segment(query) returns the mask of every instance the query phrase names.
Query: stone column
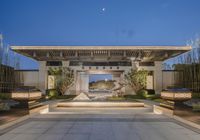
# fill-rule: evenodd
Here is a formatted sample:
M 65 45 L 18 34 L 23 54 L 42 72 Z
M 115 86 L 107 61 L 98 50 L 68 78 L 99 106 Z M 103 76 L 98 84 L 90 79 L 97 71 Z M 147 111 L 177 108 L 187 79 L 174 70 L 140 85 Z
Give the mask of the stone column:
M 124 73 L 123 71 L 120 75 L 120 82 L 121 80 L 123 84 L 124 82 L 124 77 L 125 79 Z M 121 90 L 124 94 L 125 92 L 125 85 Z
M 76 88 L 78 90 L 81 92 L 88 92 L 88 88 L 89 84 L 88 86 L 89 82 L 89 74 L 88 74 L 84 72 L 79 72 L 78 77 L 77 81 L 78 80 L 76 83 L 78 84 Z
M 88 83 L 89 85 L 89 75 L 88 74 L 84 74 L 83 76 L 82 74 L 81 81 L 81 90 L 82 90 L 87 93 L 89 89 L 88 85 L 89 87 Z
M 47 74 L 46 61 L 39 61 L 39 75 L 38 73 L 39 77 L 38 80 L 39 78 L 38 84 L 39 82 L 39 86 L 38 86 L 40 90 L 41 90 L 44 95 L 47 88 Z
M 69 61 L 62 61 L 63 68 L 64 67 L 69 67 Z
M 131 60 L 133 61 L 131 61 L 132 65 L 132 69 L 138 69 L 139 67 L 139 62 Z
M 76 72 L 75 84 L 76 86 L 76 94 L 80 93 L 80 83 L 81 85 L 80 80 L 80 72 Z
M 155 63 L 154 78 L 154 87 L 156 94 L 160 94 L 160 93 L 162 90 L 162 80 L 163 82 L 162 76 L 163 78 L 162 74 L 163 64 L 162 66 L 162 61 L 157 61 L 153 62 Z

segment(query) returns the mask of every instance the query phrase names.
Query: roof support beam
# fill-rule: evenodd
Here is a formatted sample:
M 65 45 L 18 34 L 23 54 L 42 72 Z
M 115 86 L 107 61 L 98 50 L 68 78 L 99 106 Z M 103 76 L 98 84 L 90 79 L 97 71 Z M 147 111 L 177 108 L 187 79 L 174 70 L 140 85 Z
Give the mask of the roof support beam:
M 61 50 L 60 55 L 60 57 L 63 57 L 63 52 Z
M 126 57 L 126 51 L 127 50 L 123 51 L 123 57 Z
M 90 51 L 91 57 L 92 60 L 94 57 L 94 52 L 92 51 Z
M 108 52 L 108 59 L 107 57 L 108 61 L 111 57 L 111 54 L 109 49 Z
M 33 57 L 36 57 L 37 56 L 35 50 L 33 53 Z
M 51 60 L 63 60 L 63 57 L 70 60 L 77 60 L 81 59 L 86 60 L 91 60 L 91 58 L 104 61 L 110 60 L 116 61 L 121 60 L 125 60 L 128 58 L 134 58 L 143 61 L 147 62 L 158 61 L 163 61 L 169 58 L 176 56 L 185 52 L 189 51 L 191 48 L 190 46 L 85 46 L 33 46 L 12 46 L 11 49 L 16 52 L 21 53 L 21 54 L 32 58 L 38 60 L 47 60 L 51 57 Z
M 49 58 L 49 52 L 47 52 L 46 55 L 47 58 Z
M 78 53 L 79 52 L 75 51 L 75 57 L 78 57 Z

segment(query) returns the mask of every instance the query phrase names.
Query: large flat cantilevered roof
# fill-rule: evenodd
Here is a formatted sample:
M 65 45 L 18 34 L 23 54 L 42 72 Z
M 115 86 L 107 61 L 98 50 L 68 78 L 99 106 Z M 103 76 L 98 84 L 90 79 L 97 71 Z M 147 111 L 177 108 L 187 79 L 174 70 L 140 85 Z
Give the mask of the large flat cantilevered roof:
M 171 58 L 191 50 L 191 46 L 11 46 L 12 50 L 21 54 L 39 61 L 54 60 L 107 60 L 111 60 L 115 61 L 120 60 L 134 59 L 138 59 L 142 61 L 152 62 L 153 61 L 163 61 L 167 59 Z

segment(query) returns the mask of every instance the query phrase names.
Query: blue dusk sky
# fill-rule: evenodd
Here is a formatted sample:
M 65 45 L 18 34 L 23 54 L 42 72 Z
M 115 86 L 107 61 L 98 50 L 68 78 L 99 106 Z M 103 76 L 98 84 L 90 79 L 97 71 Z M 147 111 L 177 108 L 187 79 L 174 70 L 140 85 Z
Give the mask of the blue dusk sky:
M 2 33 L 4 37 L 4 42 L 10 45 L 185 45 L 187 41 L 199 35 L 200 31 L 200 0 L 0 0 L 0 33 Z M 37 63 L 21 57 L 21 69 L 30 69 L 38 67 Z

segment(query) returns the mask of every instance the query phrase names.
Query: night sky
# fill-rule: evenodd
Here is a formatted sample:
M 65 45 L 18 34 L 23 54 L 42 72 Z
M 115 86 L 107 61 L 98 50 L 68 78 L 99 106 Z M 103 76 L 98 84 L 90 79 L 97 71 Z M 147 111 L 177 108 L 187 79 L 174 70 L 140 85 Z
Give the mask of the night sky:
M 199 35 L 200 31 L 200 0 L 0 0 L 0 32 L 3 34 L 5 43 L 11 45 L 185 45 L 187 41 L 194 38 Z M 38 67 L 37 63 L 24 58 L 21 58 L 21 69 L 34 69 Z

